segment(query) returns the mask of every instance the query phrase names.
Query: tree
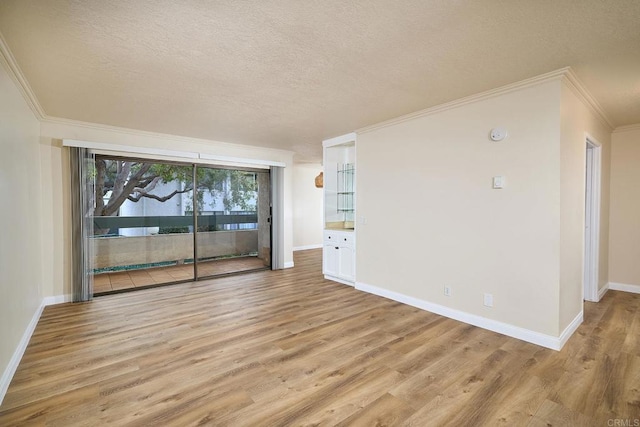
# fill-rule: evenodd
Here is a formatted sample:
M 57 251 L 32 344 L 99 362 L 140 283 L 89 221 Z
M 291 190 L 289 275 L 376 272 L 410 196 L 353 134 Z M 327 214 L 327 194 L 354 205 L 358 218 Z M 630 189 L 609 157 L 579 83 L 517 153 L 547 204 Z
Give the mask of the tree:
M 178 194 L 191 192 L 193 188 L 193 170 L 191 166 L 184 166 L 146 162 L 128 161 L 96 156 L 95 165 L 95 205 L 94 216 L 113 216 L 118 214 L 119 209 L 126 200 L 137 202 L 145 198 L 153 199 L 162 202 L 166 202 Z M 251 210 L 250 201 L 256 196 L 257 184 L 255 174 L 244 171 L 198 167 L 196 179 L 197 183 L 196 202 L 199 210 L 203 210 L 203 200 L 204 192 L 208 191 L 214 198 L 221 195 L 226 210 L 230 210 L 234 207 L 238 207 L 243 210 Z M 176 180 L 181 184 L 178 189 L 163 195 L 158 195 L 153 192 L 160 183 L 168 183 Z M 105 200 L 110 190 L 110 197 Z

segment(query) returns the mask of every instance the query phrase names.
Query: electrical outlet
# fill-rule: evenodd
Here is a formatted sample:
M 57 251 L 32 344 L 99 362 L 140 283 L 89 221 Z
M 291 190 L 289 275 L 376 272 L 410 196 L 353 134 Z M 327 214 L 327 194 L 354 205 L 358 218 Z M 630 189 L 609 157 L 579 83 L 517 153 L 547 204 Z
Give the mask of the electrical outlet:
M 486 293 L 484 295 L 484 306 L 489 307 L 493 307 L 493 298 L 492 294 Z
M 444 286 L 444 295 L 448 297 L 451 296 L 451 287 L 447 286 Z

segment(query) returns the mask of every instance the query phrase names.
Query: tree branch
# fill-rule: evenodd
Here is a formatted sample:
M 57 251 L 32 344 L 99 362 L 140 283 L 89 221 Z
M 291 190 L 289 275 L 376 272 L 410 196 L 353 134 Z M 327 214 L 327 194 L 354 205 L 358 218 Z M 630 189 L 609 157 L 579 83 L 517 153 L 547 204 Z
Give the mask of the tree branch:
M 134 188 L 133 191 L 134 192 L 146 194 L 153 190 L 161 179 L 158 175 L 152 179 L 145 180 L 141 182 L 140 181 L 140 186 Z
M 95 206 L 94 216 L 101 216 L 103 212 L 104 206 L 104 192 L 106 172 L 106 164 L 105 160 L 100 158 L 96 158 L 95 163 L 96 170 L 95 191 Z
M 151 168 L 152 164 L 150 163 L 143 163 L 139 170 L 130 178 L 118 194 L 113 194 L 104 210 L 106 215 L 111 215 L 117 211 L 124 201 L 128 199 L 133 190 L 143 177 L 146 172 Z
M 126 162 L 117 161 L 117 172 L 114 184 L 113 192 L 117 195 L 122 192 L 123 189 L 131 170 L 132 164 L 131 162 Z
M 165 202 L 173 197 L 177 194 L 185 193 L 191 191 L 191 188 L 187 188 L 183 190 L 176 190 L 169 194 L 165 196 L 160 196 L 152 194 L 149 194 L 145 192 L 138 192 L 138 196 L 130 196 L 126 198 L 133 202 L 137 202 L 143 198 L 148 198 L 156 200 L 161 202 Z

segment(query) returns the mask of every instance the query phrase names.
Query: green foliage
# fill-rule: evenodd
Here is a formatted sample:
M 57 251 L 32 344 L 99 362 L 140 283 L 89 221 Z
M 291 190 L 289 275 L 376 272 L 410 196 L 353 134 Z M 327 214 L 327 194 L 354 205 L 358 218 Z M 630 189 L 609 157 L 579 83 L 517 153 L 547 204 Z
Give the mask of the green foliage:
M 183 193 L 192 199 L 187 207 L 193 209 L 193 167 L 189 166 L 159 163 L 151 163 L 131 161 L 100 157 L 105 166 L 103 169 L 91 168 L 91 174 L 99 182 L 101 177 L 103 183 L 97 191 L 96 197 L 104 197 L 109 191 L 113 191 L 113 198 L 117 192 L 130 191 L 126 195 L 129 200 L 136 202 L 143 197 L 150 197 L 163 202 L 171 199 L 177 194 Z M 197 188 L 195 202 L 200 211 L 205 210 L 204 201 L 204 195 L 208 192 L 214 200 L 220 197 L 223 202 L 225 210 L 244 210 L 252 211 L 256 209 L 257 189 L 257 177 L 255 173 L 236 170 L 201 167 L 196 167 Z M 180 183 L 180 191 L 165 195 L 152 194 L 154 187 L 160 183 L 176 182 Z M 124 185 L 129 182 L 134 182 L 135 187 L 143 191 L 136 191 L 133 187 Z M 108 206 L 111 211 L 117 210 L 124 200 L 116 206 Z M 97 175 L 103 173 L 102 177 Z
M 191 232 L 191 228 L 188 226 L 167 226 L 165 227 L 159 227 L 158 234 L 182 234 Z M 204 226 L 198 226 L 197 228 L 199 232 L 206 232 L 217 231 L 222 230 L 221 226 L 212 226 L 206 225 Z
M 257 182 L 256 174 L 237 170 L 198 168 L 203 171 L 203 177 L 198 176 L 199 188 L 206 188 L 214 198 L 218 195 L 223 195 L 222 199 L 226 210 L 232 210 L 235 208 L 239 210 L 250 211 L 256 210 Z
M 167 164 L 154 163 L 149 170 L 148 174 L 155 176 L 159 176 L 161 180 L 166 183 L 176 180 L 177 181 L 190 185 L 193 179 L 192 168 L 191 166 L 183 166 Z
M 187 226 L 169 226 L 165 227 L 159 227 L 158 235 L 159 234 L 174 234 L 189 233 L 189 227 Z

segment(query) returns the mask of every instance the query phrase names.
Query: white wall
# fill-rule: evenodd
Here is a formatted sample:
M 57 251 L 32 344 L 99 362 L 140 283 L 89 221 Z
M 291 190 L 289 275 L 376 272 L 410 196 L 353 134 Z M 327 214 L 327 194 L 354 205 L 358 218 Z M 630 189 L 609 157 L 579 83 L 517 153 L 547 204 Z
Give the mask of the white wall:
M 60 260 L 61 269 L 54 272 L 52 287 L 45 289 L 45 296 L 69 295 L 71 291 L 70 286 L 71 280 L 70 241 L 71 229 L 68 197 L 70 184 L 68 162 L 68 149 L 61 146 L 61 139 L 72 139 L 136 147 L 194 152 L 245 159 L 262 160 L 285 163 L 284 178 L 284 256 L 285 266 L 293 266 L 293 233 L 292 218 L 293 204 L 292 200 L 293 188 L 293 152 L 204 140 L 117 128 L 88 123 L 59 120 L 44 120 L 41 124 L 41 142 L 45 147 L 47 156 L 43 161 L 46 169 L 51 170 L 51 177 L 47 177 L 43 184 L 50 187 L 48 191 L 55 195 L 52 199 L 51 215 L 57 219 L 56 225 L 62 227 L 61 233 L 53 233 L 46 236 L 45 245 L 52 248 L 54 253 L 63 254 Z
M 616 129 L 612 136 L 611 175 L 610 237 L 609 278 L 612 284 L 629 285 L 628 290 L 633 290 L 640 293 L 640 146 L 640 124 L 631 127 Z
M 43 210 L 41 183 L 41 166 L 39 140 L 39 123 L 6 70 L 3 64 L 0 68 L 0 160 L 0 198 L 2 202 L 0 209 L 0 373 L 0 402 L 13 372 L 11 364 L 18 361 L 12 359 L 33 317 L 38 311 L 42 301 L 41 290 L 44 280 L 49 281 L 42 273 L 44 251 L 41 245 Z
M 559 283 L 560 173 L 560 81 L 552 81 L 368 131 L 358 133 L 357 162 L 358 218 L 366 217 L 367 224 L 357 223 L 357 282 L 375 286 L 417 299 L 551 336 L 559 336 L 558 287 Z M 495 126 L 505 127 L 510 135 L 503 142 L 491 142 L 488 135 Z M 492 176 L 506 175 L 506 189 L 492 190 Z M 493 308 L 483 306 L 483 293 L 492 293 L 494 300 Z M 452 287 L 452 297 L 443 296 L 444 285 Z
M 608 278 L 610 127 L 595 110 L 586 93 L 569 71 L 556 77 L 521 85 L 367 128 L 358 133 L 357 166 L 358 243 L 356 280 L 357 287 L 555 348 L 573 332 L 583 317 L 583 279 L 586 135 L 596 140 L 602 147 L 601 209 L 599 288 L 606 286 Z M 499 126 L 506 128 L 509 136 L 502 142 L 491 142 L 488 137 L 491 128 Z M 491 189 L 491 178 L 498 175 L 506 176 L 506 189 Z M 482 305 L 484 293 L 493 294 L 493 308 Z M 444 286 L 452 288 L 452 296 L 444 296 Z
M 300 250 L 315 247 L 321 247 L 323 238 L 322 234 L 323 228 L 323 197 L 322 188 L 316 188 L 314 183 L 315 178 L 322 170 L 322 165 L 318 164 L 295 164 L 293 170 L 293 242 L 294 250 Z
M 606 286 L 608 279 L 609 202 L 610 147 L 611 129 L 594 115 L 568 83 L 562 83 L 561 118 L 561 215 L 560 234 L 561 242 L 560 265 L 560 330 L 564 329 L 583 308 L 583 276 L 585 208 L 586 138 L 587 134 L 601 144 L 601 183 L 599 271 L 598 288 Z

